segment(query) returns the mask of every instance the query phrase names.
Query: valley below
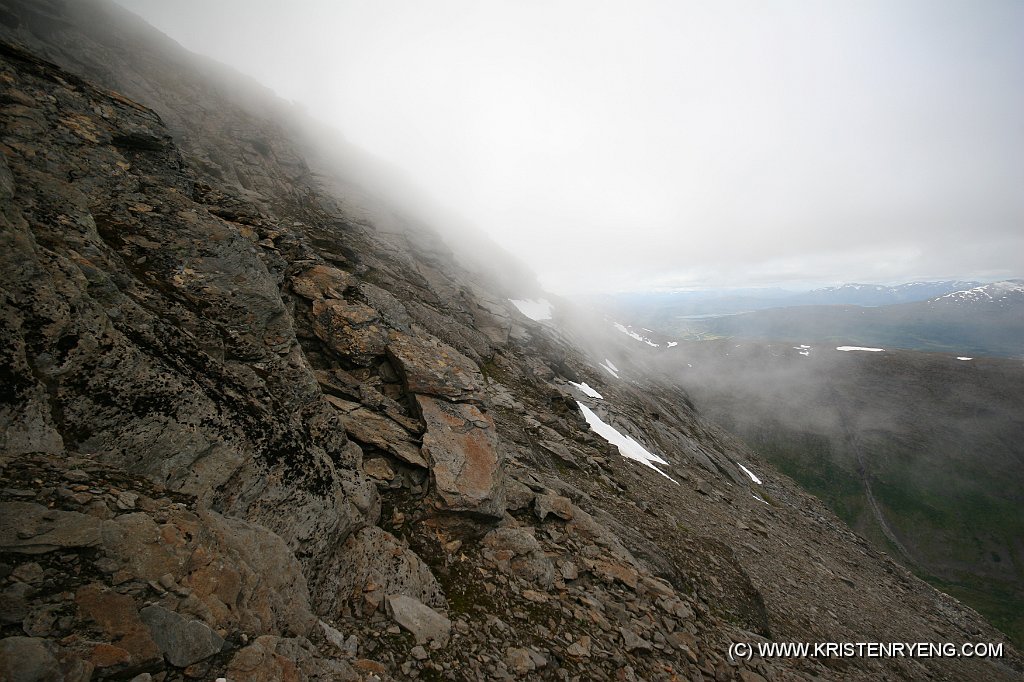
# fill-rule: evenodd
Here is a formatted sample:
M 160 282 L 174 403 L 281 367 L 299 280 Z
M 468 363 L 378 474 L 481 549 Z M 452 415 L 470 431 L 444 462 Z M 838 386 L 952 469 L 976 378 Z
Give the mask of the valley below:
M 903 350 L 839 350 L 831 343 L 792 344 L 723 339 L 715 341 L 685 342 L 660 355 L 659 367 L 677 377 L 700 409 L 822 500 L 851 527 L 933 584 L 972 605 L 1019 643 L 1024 635 L 1024 440 L 1024 365 L 1018 360 L 994 357 L 971 357 Z

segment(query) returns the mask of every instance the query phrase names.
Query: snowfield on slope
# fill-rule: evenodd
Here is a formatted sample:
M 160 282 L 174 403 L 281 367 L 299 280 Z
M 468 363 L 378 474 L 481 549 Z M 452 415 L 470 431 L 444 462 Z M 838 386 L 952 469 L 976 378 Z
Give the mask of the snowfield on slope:
M 652 347 L 659 347 L 661 344 L 656 343 L 636 332 L 619 323 L 614 323 L 615 328 L 625 334 Z
M 761 479 L 755 475 L 752 471 L 743 465 L 737 462 L 737 464 L 749 477 L 755 484 L 762 485 Z
M 584 381 L 582 384 L 570 381 L 567 382 L 579 390 L 579 391 L 588 396 L 597 399 L 603 399 L 603 396 Z
M 846 351 L 844 352 L 853 351 L 881 352 L 885 349 L 881 348 L 864 347 L 854 346 L 840 346 L 836 347 L 836 351 Z
M 618 447 L 620 454 L 624 457 L 641 463 L 649 467 L 664 477 L 678 485 L 678 482 L 673 479 L 656 467 L 654 463 L 669 465 L 667 461 L 650 452 L 634 439 L 622 433 L 602 420 L 587 406 L 577 401 L 579 407 L 589 425 L 596 433 L 610 443 Z
M 537 300 L 525 299 L 509 299 L 512 304 L 524 315 L 535 321 L 547 320 L 552 318 L 553 305 L 546 299 L 542 298 Z

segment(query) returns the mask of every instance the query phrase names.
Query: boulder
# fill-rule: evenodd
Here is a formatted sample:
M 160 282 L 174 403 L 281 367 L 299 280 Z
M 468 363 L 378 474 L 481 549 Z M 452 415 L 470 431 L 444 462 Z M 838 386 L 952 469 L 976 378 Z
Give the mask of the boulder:
M 369 410 L 357 403 L 326 395 L 325 399 L 337 409 L 346 433 L 355 440 L 366 445 L 372 445 L 388 453 L 409 464 L 426 468 L 428 464 L 421 453 L 419 445 L 404 427 L 384 414 Z
M 489 532 L 482 540 L 485 549 L 484 556 L 495 563 L 499 570 L 518 577 L 549 589 L 554 582 L 555 568 L 550 558 L 545 554 L 536 538 L 527 529 L 515 527 L 503 527 Z
M 153 638 L 169 662 L 176 667 L 186 667 L 211 656 L 219 652 L 224 644 L 224 639 L 203 622 L 186 618 L 155 604 L 141 609 L 140 617 L 149 627 Z
M 332 299 L 319 299 L 313 302 L 313 330 L 317 337 L 333 350 L 343 357 L 358 365 L 368 366 L 374 363 L 384 353 L 387 346 L 387 337 L 385 328 L 376 311 L 364 304 Z
M 534 502 L 534 510 L 538 518 L 543 521 L 550 513 L 564 520 L 571 520 L 573 517 L 573 504 L 568 498 L 556 495 L 537 495 Z
M 483 397 L 483 377 L 475 363 L 454 348 L 434 338 L 422 338 L 392 331 L 387 344 L 387 353 L 393 365 L 399 372 L 409 392 L 417 394 L 442 397 L 455 401 L 480 402 Z
M 422 451 L 430 467 L 435 502 L 439 508 L 452 511 L 473 512 L 497 518 L 505 513 L 504 476 L 494 420 L 472 404 L 454 403 L 418 395 L 417 400 L 426 429 L 423 439 Z
M 0 640 L 0 680 L 15 682 L 60 682 L 65 679 L 55 654 L 56 650 L 55 644 L 40 638 L 15 636 Z
M 369 593 L 372 601 L 376 604 L 387 595 L 405 595 L 432 606 L 443 606 L 446 602 L 442 591 L 430 569 L 414 552 L 406 547 L 394 536 L 376 526 L 370 526 L 353 533 L 339 549 L 330 571 L 335 578 L 330 594 L 317 595 L 321 613 L 338 613 L 344 605 Z
M 411 633 L 415 637 L 417 644 L 424 644 L 431 641 L 436 641 L 441 647 L 446 646 L 450 638 L 452 623 L 448 618 L 414 598 L 403 595 L 388 595 L 387 600 L 388 612 L 399 625 Z
M 292 277 L 292 289 L 299 295 L 312 301 L 327 298 L 343 300 L 345 291 L 352 283 L 352 277 L 348 273 L 326 265 L 316 265 Z

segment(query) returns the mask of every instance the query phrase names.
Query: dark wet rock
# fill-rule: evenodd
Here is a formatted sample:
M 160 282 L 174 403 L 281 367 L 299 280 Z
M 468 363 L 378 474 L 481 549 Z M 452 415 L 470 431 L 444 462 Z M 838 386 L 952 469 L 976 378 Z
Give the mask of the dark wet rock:
M 6 682 L 61 682 L 65 679 L 59 662 L 56 657 L 56 648 L 51 642 L 40 638 L 15 636 L 0 639 L 0 678 Z

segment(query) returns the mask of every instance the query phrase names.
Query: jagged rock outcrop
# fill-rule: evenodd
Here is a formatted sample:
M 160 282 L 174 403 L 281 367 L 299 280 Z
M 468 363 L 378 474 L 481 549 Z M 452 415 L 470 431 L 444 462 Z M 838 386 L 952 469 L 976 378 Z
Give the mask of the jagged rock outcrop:
M 732 641 L 1000 641 L 1000 636 L 972 612 L 917 580 L 855 536 L 817 502 L 696 415 L 680 390 L 637 371 L 629 380 L 609 380 L 563 330 L 518 319 L 495 280 L 463 269 L 435 235 L 402 222 L 374 224 L 308 173 L 300 145 L 245 97 L 219 92 L 216 78 L 107 2 L 0 1 L 0 37 L 26 45 L 0 47 L 0 405 L 2 485 L 0 489 L 0 677 L 34 674 L 40 679 L 296 679 L 776 679 L 1019 678 L 1024 662 L 1009 644 L 1003 659 L 727 659 Z M 589 429 L 576 401 L 598 403 L 571 391 L 565 381 L 586 381 L 604 396 L 609 420 L 667 461 L 664 476 L 629 459 Z M 764 483 L 754 483 L 735 464 L 756 467 Z

